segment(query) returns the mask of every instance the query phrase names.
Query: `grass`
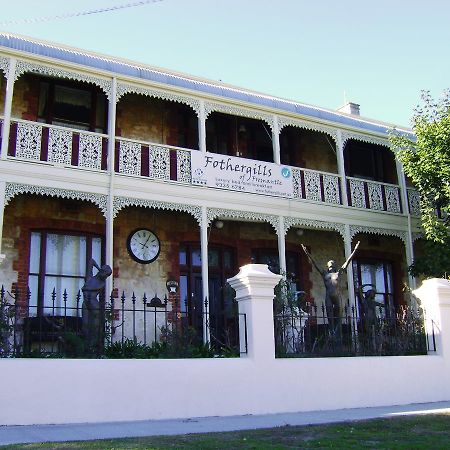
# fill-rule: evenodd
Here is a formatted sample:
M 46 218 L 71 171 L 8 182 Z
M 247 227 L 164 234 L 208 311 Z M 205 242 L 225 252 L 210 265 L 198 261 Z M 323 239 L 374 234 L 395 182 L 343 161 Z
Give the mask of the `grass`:
M 252 449 L 385 449 L 393 450 L 438 449 L 450 449 L 450 413 L 401 417 L 334 424 L 306 426 L 290 426 L 268 429 L 221 433 L 191 434 L 187 435 L 153 437 L 55 443 L 27 444 L 0 446 L 1 449 L 52 450 L 93 449 L 111 450 L 134 449 Z

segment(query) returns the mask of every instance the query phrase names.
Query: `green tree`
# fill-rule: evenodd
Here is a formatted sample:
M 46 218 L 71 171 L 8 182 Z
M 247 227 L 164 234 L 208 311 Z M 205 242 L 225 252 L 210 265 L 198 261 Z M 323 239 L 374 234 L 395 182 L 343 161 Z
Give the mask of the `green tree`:
M 391 147 L 402 164 L 405 172 L 419 192 L 421 201 L 421 221 L 425 237 L 424 254 L 421 258 L 416 259 L 410 269 L 413 275 L 441 276 L 445 273 L 450 273 L 450 138 L 450 90 L 446 90 L 439 100 L 434 100 L 428 91 L 422 92 L 420 105 L 415 109 L 412 119 L 412 128 L 416 139 L 395 130 L 391 133 L 390 138 Z

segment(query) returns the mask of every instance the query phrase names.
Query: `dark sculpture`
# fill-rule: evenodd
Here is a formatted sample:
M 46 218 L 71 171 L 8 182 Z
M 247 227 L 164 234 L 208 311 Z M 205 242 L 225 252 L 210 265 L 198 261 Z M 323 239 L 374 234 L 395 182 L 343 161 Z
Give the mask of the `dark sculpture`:
M 103 336 L 104 326 L 103 322 L 104 306 L 97 297 L 105 289 L 106 280 L 112 273 L 111 267 L 108 265 L 99 266 L 92 258 L 88 265 L 88 275 L 85 283 L 82 289 L 83 294 L 82 315 L 82 329 L 85 340 L 85 344 L 89 352 L 100 354 L 103 342 Z M 93 275 L 93 267 L 98 269 L 97 275 Z
M 360 286 L 359 290 L 360 304 L 360 311 L 361 321 L 363 325 L 365 333 L 368 333 L 372 332 L 376 323 L 377 318 L 376 311 L 376 306 L 380 307 L 384 306 L 384 304 L 375 300 L 376 293 L 377 293 L 372 284 L 367 284 Z M 367 286 L 371 286 L 371 289 L 368 289 L 365 293 L 363 289 Z
M 342 315 L 341 310 L 341 298 L 339 286 L 339 277 L 347 268 L 361 242 L 358 241 L 353 251 L 343 265 L 339 268 L 334 260 L 328 261 L 326 269 L 321 269 L 309 253 L 305 246 L 301 244 L 303 250 L 310 261 L 321 275 L 326 289 L 325 300 L 325 305 L 328 322 L 332 332 L 340 341 L 341 335 L 341 319 Z

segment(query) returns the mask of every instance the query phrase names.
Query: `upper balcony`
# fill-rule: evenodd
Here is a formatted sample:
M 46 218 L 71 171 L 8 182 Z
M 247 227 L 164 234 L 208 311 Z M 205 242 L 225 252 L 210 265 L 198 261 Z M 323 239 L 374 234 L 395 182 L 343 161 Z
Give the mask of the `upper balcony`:
M 278 132 L 263 118 L 234 114 L 227 111 L 210 111 L 204 120 L 204 149 L 210 153 L 290 167 L 292 173 L 294 202 L 303 200 L 333 205 L 346 205 L 356 208 L 400 214 L 404 212 L 394 156 L 386 146 L 346 139 L 342 149 L 338 148 L 336 136 L 315 128 L 298 126 L 294 123 L 284 123 Z M 110 167 L 108 117 L 108 99 L 100 87 L 90 83 L 26 73 L 15 82 L 7 155 L 9 159 L 95 171 L 106 172 Z M 191 106 L 171 99 L 135 92 L 127 92 L 117 101 L 114 140 L 114 172 L 121 175 L 177 183 L 192 184 L 191 154 L 202 149 L 200 117 Z M 415 216 L 419 214 L 417 192 L 408 188 L 409 212 Z M 2 82 L 0 89 L 0 122 L 4 104 L 6 83 Z M 339 170 L 339 151 L 343 156 L 343 168 Z

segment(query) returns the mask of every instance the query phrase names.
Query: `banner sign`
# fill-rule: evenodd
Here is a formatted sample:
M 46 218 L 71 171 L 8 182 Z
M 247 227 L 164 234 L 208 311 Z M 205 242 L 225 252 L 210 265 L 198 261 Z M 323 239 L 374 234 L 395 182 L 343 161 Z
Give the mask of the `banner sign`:
M 225 155 L 212 153 L 204 153 L 197 151 L 191 151 L 191 162 L 192 184 L 244 192 L 293 198 L 293 188 L 292 171 L 289 167 L 267 162 L 258 161 Z

